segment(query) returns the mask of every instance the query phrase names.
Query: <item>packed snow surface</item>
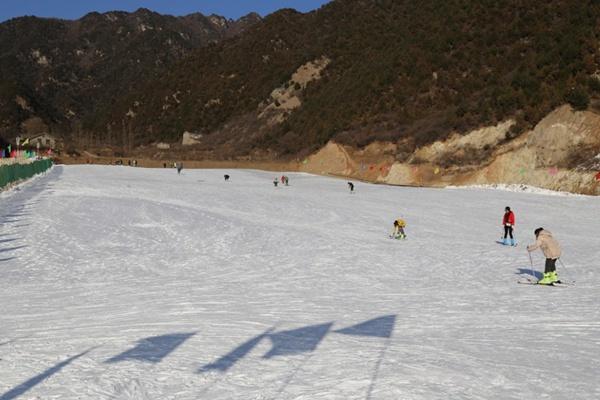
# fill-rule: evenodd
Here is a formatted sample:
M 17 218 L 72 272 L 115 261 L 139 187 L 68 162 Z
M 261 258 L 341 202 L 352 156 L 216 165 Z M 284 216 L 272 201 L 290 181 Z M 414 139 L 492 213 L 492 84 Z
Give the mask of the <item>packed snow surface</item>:
M 174 170 L 99 166 L 55 166 L 49 173 L 0 196 L 0 400 L 19 399 L 460 399 L 600 399 L 600 248 L 599 233 L 600 199 L 586 196 L 570 197 L 471 189 L 442 190 L 359 184 L 351 195 L 344 180 L 290 173 L 290 186 L 273 187 L 274 173 L 238 170 L 184 170 L 180 176 Z M 541 253 L 533 253 L 534 270 L 525 248 L 539 225 L 553 232 L 564 250 L 559 276 L 575 285 L 552 287 L 516 284 L 544 269 Z M 508 204 L 516 213 L 517 248 L 498 245 L 503 211 Z M 408 241 L 388 239 L 394 219 L 402 216 L 407 222 Z

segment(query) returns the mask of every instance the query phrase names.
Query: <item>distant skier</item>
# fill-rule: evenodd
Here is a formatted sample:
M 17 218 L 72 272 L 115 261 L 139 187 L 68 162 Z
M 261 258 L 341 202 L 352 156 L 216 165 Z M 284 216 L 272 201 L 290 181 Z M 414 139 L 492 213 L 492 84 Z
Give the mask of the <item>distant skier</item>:
M 274 178 L 273 183 L 276 188 L 278 185 L 278 178 L 276 178 L 278 177 Z
M 350 190 L 350 193 L 353 193 L 354 191 L 354 184 L 352 182 L 348 182 L 348 186 Z
M 289 178 L 288 176 L 284 176 L 284 180 L 285 186 L 289 186 Z
M 538 281 L 538 284 L 551 284 L 559 281 L 556 269 L 556 261 L 561 257 L 561 249 L 559 243 L 555 240 L 550 232 L 540 227 L 535 230 L 534 233 L 537 241 L 534 244 L 527 246 L 528 253 L 540 248 L 546 258 L 544 275 L 542 279 Z
M 178 175 L 180 174 L 183 168 L 183 163 L 181 162 L 177 162 L 176 161 L 175 166 L 177 170 Z
M 509 244 L 508 240 L 508 236 L 510 236 L 510 245 L 515 246 L 516 244 L 513 235 L 513 230 L 515 223 L 515 215 L 511 210 L 509 206 L 505 207 L 505 212 L 503 218 L 502 223 L 504 227 L 504 236 L 502 244 L 507 245 Z
M 406 226 L 406 222 L 402 219 L 401 218 L 394 221 L 393 226 L 394 226 L 392 234 L 391 233 L 390 238 L 399 239 L 405 239 L 408 237 L 405 233 L 404 229 Z
M 224 180 L 227 181 L 230 179 L 230 176 L 227 174 L 224 175 Z
M 281 179 L 281 184 L 283 185 L 285 182 L 285 177 L 283 174 L 280 179 Z

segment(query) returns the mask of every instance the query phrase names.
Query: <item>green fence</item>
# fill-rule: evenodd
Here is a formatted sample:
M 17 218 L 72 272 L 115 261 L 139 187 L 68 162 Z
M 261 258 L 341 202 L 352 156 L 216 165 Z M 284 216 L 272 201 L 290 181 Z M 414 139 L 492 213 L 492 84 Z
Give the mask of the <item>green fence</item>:
M 14 182 L 30 178 L 49 169 L 52 165 L 52 160 L 48 159 L 44 159 L 25 164 L 16 164 L 0 166 L 0 189 Z

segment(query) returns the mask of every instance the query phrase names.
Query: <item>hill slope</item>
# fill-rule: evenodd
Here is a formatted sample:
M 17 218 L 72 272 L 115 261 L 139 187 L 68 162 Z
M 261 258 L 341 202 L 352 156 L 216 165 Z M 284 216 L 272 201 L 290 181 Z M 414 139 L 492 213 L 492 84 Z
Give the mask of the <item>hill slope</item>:
M 555 107 L 568 101 L 583 109 L 600 86 L 594 75 L 599 68 L 597 26 L 600 9 L 597 1 L 553 0 L 546 2 L 449 0 L 445 2 L 427 0 L 422 2 L 382 0 L 337 0 L 313 13 L 301 14 L 288 9 L 273 14 L 240 37 L 192 54 L 157 81 L 149 81 L 143 90 L 133 92 L 88 128 L 99 131 L 107 122 L 116 127 L 126 123 L 131 125 L 139 143 L 155 139 L 177 140 L 185 130 L 205 133 L 206 148 L 223 147 L 232 155 L 267 149 L 279 155 L 312 151 L 333 138 L 344 143 L 362 146 L 376 139 L 399 141 L 406 151 L 445 137 L 454 131 L 462 132 L 511 118 L 517 121 L 511 136 L 531 127 Z M 300 67 L 324 58 L 329 61 L 318 77 L 303 87 L 291 78 Z M 269 105 L 283 107 L 277 96 L 287 90 L 299 106 L 286 109 L 277 120 L 259 118 Z M 130 120 L 126 115 L 130 110 L 136 115 Z
M 559 106 L 570 102 L 577 110 L 596 107 L 600 85 L 600 68 L 598 26 L 600 11 L 599 1 L 551 0 L 543 3 L 517 0 L 475 2 L 462 0 L 412 2 L 408 0 L 336 0 L 316 11 L 305 14 L 283 9 L 258 22 L 253 15 L 229 27 L 197 15 L 178 19 L 141 11 L 133 15 L 93 14 L 76 23 L 22 19 L 2 25 L 0 40 L 9 51 L 3 57 L 3 71 L 17 77 L 2 81 L 3 129 L 14 132 L 24 120 L 34 129 L 41 121 L 28 119 L 34 115 L 79 146 L 105 146 L 127 150 L 158 141 L 179 142 L 184 131 L 202 134 L 202 140 L 187 153 L 190 158 L 300 158 L 321 148 L 330 140 L 359 149 L 375 141 L 393 142 L 394 152 L 384 155 L 399 161 L 419 162 L 414 156 L 423 146 L 484 127 L 514 121 L 503 137 L 475 158 L 482 161 L 495 148 L 529 130 Z M 55 44 L 71 37 L 77 44 L 53 57 Z M 33 39 L 18 38 L 18 26 L 32 23 Z M 20 73 L 14 66 L 21 62 L 31 66 Z M 116 33 L 109 27 L 121 20 Z M 586 153 L 600 152 L 594 144 Z
M 123 94 L 128 92 L 141 77 L 156 79 L 158 74 L 193 50 L 238 34 L 261 18 L 254 13 L 237 21 L 231 21 L 221 17 L 194 14 L 183 17 L 164 16 L 145 9 L 141 9 L 133 13 L 119 12 L 91 13 L 76 21 L 29 17 L 17 18 L 0 24 L 0 74 L 3 78 L 0 84 L 0 133 L 10 137 L 23 130 L 44 130 L 47 124 L 58 133 L 65 134 L 78 129 L 82 120 L 88 118 Z

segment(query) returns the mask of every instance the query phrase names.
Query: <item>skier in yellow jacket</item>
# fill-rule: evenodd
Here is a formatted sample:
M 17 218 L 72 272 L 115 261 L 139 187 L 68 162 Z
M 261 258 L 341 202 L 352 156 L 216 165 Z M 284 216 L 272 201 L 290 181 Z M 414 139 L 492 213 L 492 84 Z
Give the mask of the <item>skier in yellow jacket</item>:
M 400 219 L 395 220 L 393 226 L 394 224 L 394 228 L 392 233 L 390 236 L 391 238 L 400 239 L 405 239 L 408 237 L 405 233 L 404 228 L 406 227 L 406 223 L 403 219 L 399 218 Z

